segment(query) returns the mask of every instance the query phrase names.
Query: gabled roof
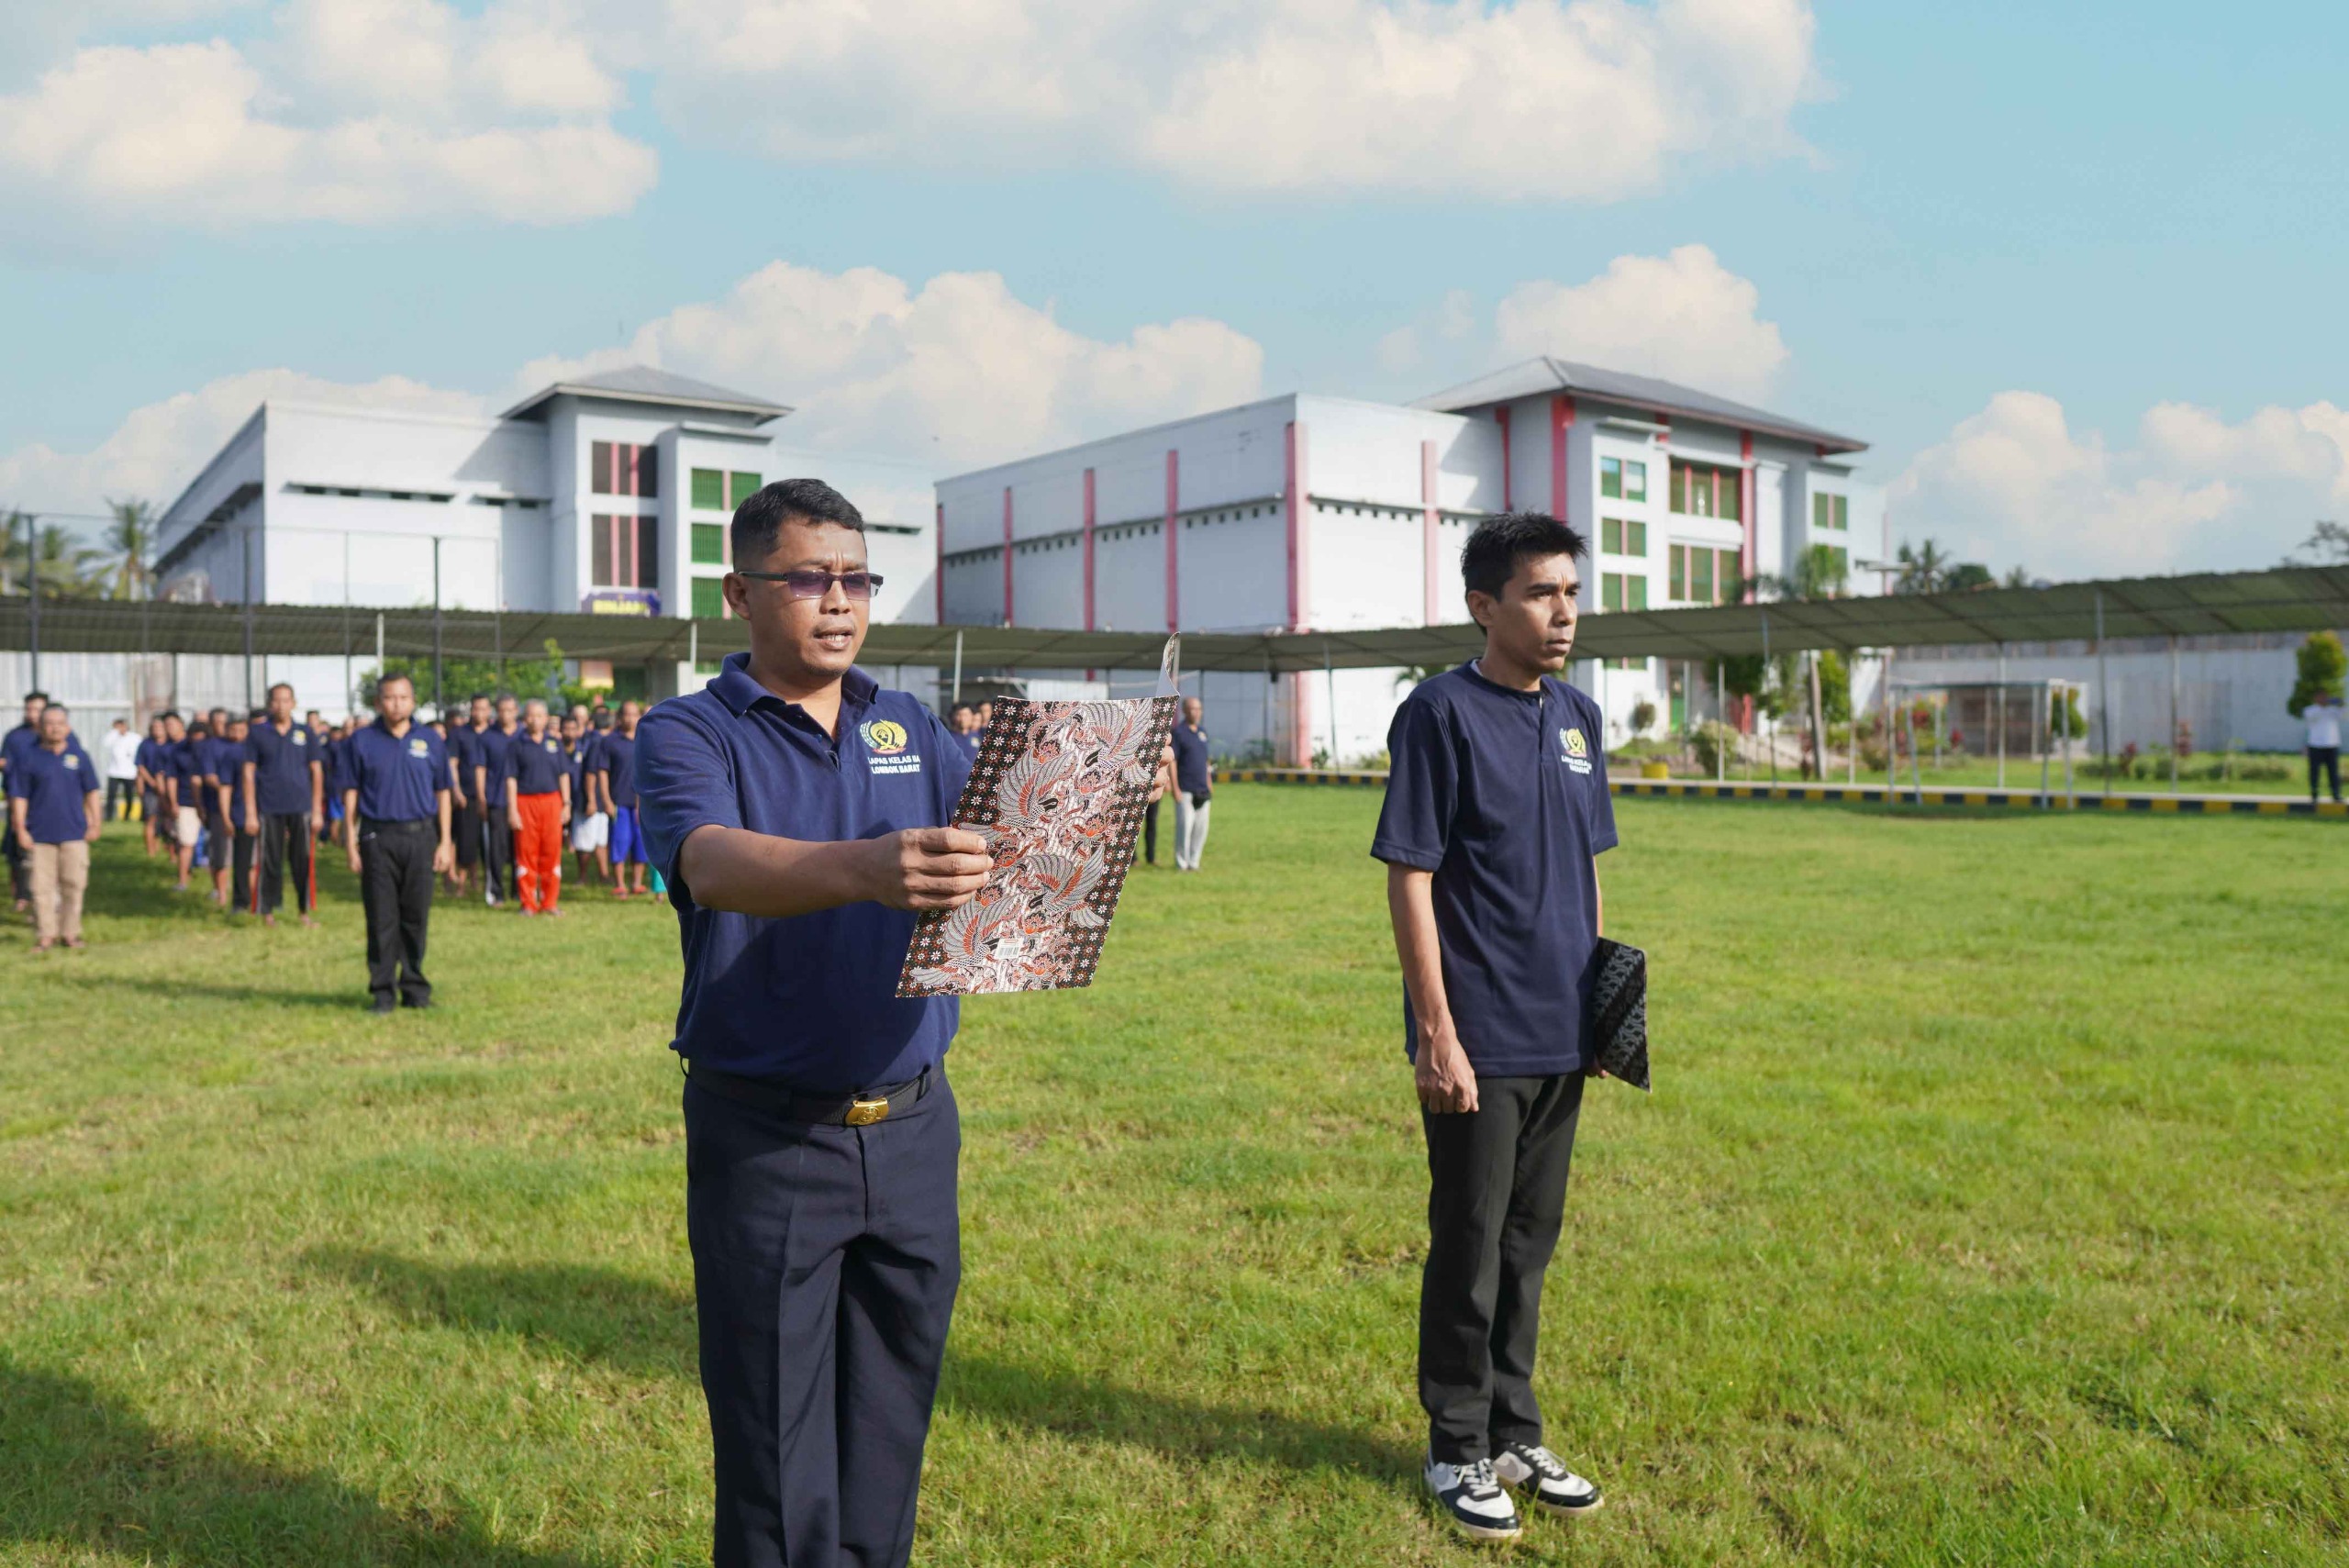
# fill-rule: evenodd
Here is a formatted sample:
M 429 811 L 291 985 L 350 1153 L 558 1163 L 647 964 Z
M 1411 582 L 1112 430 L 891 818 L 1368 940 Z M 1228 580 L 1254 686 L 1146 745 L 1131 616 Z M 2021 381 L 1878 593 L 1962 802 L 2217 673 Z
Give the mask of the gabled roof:
M 1413 406 L 1454 414 L 1525 397 L 1564 392 L 1606 399 L 1654 412 L 1683 416 L 1810 443 L 1831 453 L 1865 450 L 1867 442 L 1664 380 L 1544 356 L 1531 359 L 1417 401 Z
M 569 395 L 683 409 L 752 416 L 756 423 L 764 423 L 793 412 L 789 406 L 647 366 L 634 365 L 552 384 L 518 403 L 501 417 L 509 419 L 543 417 L 544 406 L 559 395 Z

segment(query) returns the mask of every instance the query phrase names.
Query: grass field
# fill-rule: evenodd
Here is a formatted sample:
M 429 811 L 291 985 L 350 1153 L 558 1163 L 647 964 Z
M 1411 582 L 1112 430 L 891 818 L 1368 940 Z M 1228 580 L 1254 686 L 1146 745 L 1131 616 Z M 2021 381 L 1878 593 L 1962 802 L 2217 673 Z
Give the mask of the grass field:
M 1581 1564 L 2334 1563 L 2349 1556 L 2349 836 L 2312 820 L 1881 816 L 1840 808 L 1626 801 L 1606 873 L 1610 929 L 1653 952 L 1657 1094 L 1594 1084 L 1547 1310 L 1542 1379 L 1553 1443 L 1611 1495 L 1597 1518 L 1533 1522 L 1514 1560 Z M 694 1363 L 674 1064 L 665 1048 L 678 961 L 666 911 L 600 903 L 557 925 L 442 906 L 433 929 L 435 1013 L 366 1018 L 350 880 L 329 874 L 325 929 L 223 929 L 117 836 L 103 846 L 89 951 L 34 959 L 20 924 L 0 943 L 0 1564 L 686 1563 L 707 1549 L 707 1438 Z M 1472 1561 L 1421 1502 L 1410 1364 L 1424 1182 L 1370 829 L 1375 791 L 1225 788 L 1204 875 L 1136 877 L 1094 991 L 974 1004 L 952 1060 L 964 1112 L 965 1279 L 930 1452 L 917 1560 L 935 1563 L 1425 1563 Z

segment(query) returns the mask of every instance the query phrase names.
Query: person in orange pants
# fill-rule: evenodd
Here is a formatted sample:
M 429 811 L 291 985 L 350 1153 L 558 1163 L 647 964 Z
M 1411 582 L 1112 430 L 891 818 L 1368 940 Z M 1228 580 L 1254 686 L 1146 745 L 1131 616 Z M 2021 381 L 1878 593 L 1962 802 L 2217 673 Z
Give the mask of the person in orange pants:
M 559 914 L 563 830 L 571 817 L 570 772 L 561 740 L 549 732 L 547 706 L 535 697 L 526 706 L 523 732 L 513 743 L 505 784 L 508 819 L 512 828 L 518 902 L 522 915 Z

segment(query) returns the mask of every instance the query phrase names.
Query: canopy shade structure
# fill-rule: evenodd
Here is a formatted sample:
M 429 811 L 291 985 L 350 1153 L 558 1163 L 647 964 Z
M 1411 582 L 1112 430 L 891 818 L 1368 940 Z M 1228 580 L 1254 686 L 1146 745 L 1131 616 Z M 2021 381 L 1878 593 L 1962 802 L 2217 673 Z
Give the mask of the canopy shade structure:
M 2064 584 L 2046 587 L 1587 614 L 1579 624 L 1576 657 L 1702 659 L 1820 648 L 1853 649 L 2310 630 L 2349 626 L 2349 569 L 2310 567 Z M 379 630 L 386 655 L 428 656 L 435 650 L 435 612 L 429 607 L 228 606 L 43 598 L 38 611 L 41 651 L 373 656 Z M 551 639 L 566 656 L 630 663 L 716 657 L 748 647 L 742 621 L 604 615 L 442 610 L 437 644 L 443 656 L 479 659 L 538 657 Z M 965 670 L 1156 670 L 1164 634 L 971 626 L 879 625 L 872 628 L 861 659 L 866 665 L 952 665 L 957 653 Z M 1482 649 L 1482 632 L 1466 623 L 1386 629 L 1184 634 L 1182 662 L 1186 670 L 1271 673 L 1457 663 Z M 32 606 L 23 595 L 0 597 L 0 650 L 32 647 Z

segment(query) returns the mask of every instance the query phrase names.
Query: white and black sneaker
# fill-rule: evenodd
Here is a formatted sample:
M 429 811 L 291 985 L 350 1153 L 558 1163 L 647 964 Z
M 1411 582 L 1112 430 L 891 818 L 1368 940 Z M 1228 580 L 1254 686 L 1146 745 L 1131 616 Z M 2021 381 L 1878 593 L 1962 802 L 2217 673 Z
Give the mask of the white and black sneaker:
M 1484 1540 L 1509 1540 L 1520 1535 L 1520 1526 L 1513 1502 L 1498 1482 L 1493 1462 L 1481 1459 L 1459 1467 L 1436 1462 L 1431 1455 L 1425 1465 L 1424 1479 L 1456 1527 L 1474 1539 Z
M 1558 1457 L 1544 1446 L 1506 1443 L 1489 1467 L 1497 1478 L 1507 1486 L 1530 1489 L 1533 1502 L 1552 1512 L 1573 1517 L 1596 1512 L 1604 1502 L 1598 1488 L 1589 1481 L 1573 1473 Z

